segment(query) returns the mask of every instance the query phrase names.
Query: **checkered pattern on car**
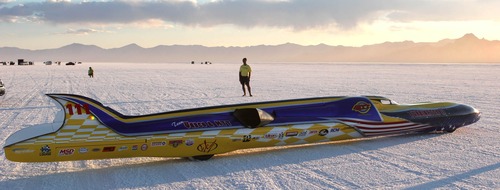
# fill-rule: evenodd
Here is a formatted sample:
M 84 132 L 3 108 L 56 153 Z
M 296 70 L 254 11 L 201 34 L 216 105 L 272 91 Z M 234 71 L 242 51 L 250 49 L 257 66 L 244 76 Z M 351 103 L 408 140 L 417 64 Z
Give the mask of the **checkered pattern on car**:
M 163 139 L 194 138 L 227 138 L 237 140 L 241 140 L 245 138 L 249 138 L 253 141 L 258 142 L 263 142 L 275 145 L 299 144 L 330 141 L 337 139 L 346 139 L 350 138 L 361 137 L 361 135 L 354 129 L 345 125 L 334 122 L 328 123 L 306 124 L 301 124 L 271 127 L 262 127 L 253 129 L 247 128 L 219 130 L 213 130 L 193 132 L 164 134 L 139 136 L 124 136 L 115 132 L 103 125 L 91 114 L 77 114 L 71 115 L 67 113 L 64 127 L 55 133 L 44 135 L 21 143 L 24 144 L 74 143 L 91 142 L 114 141 L 120 141 L 146 139 Z M 327 130 L 327 134 L 318 134 L 323 130 Z M 65 106 L 74 105 L 70 102 L 65 102 Z

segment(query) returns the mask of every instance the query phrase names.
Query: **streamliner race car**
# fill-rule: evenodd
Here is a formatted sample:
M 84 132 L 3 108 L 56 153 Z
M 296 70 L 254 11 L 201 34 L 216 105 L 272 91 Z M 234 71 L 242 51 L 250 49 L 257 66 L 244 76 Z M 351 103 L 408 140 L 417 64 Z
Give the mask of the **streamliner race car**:
M 215 155 L 240 149 L 313 143 L 376 136 L 415 133 L 442 132 L 452 132 L 459 128 L 473 123 L 479 120 L 480 112 L 471 106 L 448 102 L 401 105 L 387 98 L 376 96 L 344 97 L 326 97 L 250 103 L 199 108 L 136 116 L 124 115 L 92 99 L 83 96 L 68 94 L 47 94 L 54 100 L 60 109 L 53 122 L 29 127 L 16 132 L 7 138 L 4 147 L 5 156 L 8 160 L 20 162 L 45 162 L 134 157 L 185 157 L 198 160 L 206 160 Z

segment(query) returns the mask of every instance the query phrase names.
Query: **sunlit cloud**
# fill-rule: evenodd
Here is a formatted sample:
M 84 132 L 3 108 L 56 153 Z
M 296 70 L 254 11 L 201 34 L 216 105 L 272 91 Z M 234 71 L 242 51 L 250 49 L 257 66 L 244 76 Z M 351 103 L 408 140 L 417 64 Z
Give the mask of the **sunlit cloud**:
M 0 22 L 9 23 L 14 23 L 18 22 L 18 17 L 12 16 L 5 16 L 0 18 Z
M 71 0 L 47 0 L 47 2 L 57 3 L 60 2 L 71 2 Z
M 91 28 L 77 28 L 79 29 L 73 28 L 68 28 L 65 32 L 57 33 L 54 34 L 61 35 L 89 35 L 95 33 L 113 33 L 113 31 L 106 30 L 102 30 Z
M 84 35 L 88 35 L 90 33 L 94 33 L 98 32 L 97 30 L 93 29 L 68 29 L 65 34 L 71 34 Z
M 171 28 L 174 26 L 171 24 L 169 24 L 164 21 L 160 19 L 149 19 L 145 20 L 132 23 L 131 24 L 136 27 L 141 28 Z

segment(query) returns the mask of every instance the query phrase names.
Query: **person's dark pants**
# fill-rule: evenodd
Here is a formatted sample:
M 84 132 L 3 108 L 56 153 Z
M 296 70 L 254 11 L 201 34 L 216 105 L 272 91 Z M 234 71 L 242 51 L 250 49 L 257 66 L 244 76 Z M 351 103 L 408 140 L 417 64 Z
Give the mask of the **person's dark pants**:
M 240 82 L 242 86 L 242 89 L 244 93 L 245 96 L 246 94 L 245 84 L 247 86 L 250 97 L 252 95 L 251 91 L 250 82 L 250 78 L 248 77 L 242 77 L 244 76 L 240 77 Z

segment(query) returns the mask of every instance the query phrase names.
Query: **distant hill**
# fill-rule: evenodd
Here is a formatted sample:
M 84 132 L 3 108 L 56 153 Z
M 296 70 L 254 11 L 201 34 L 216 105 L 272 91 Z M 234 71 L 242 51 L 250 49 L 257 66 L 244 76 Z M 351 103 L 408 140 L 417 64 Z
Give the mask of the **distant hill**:
M 55 61 L 112 62 L 189 62 L 194 61 L 198 63 L 203 61 L 218 62 L 240 62 L 242 57 L 248 57 L 251 62 L 380 62 L 475 62 L 479 63 L 500 62 L 500 41 L 491 41 L 477 38 L 474 34 L 467 34 L 458 39 L 447 39 L 432 43 L 416 43 L 411 41 L 395 42 L 389 42 L 359 47 L 333 46 L 322 44 L 311 46 L 304 46 L 290 43 L 270 46 L 265 45 L 242 47 L 209 47 L 197 45 L 162 45 L 150 48 L 143 48 L 134 43 L 120 48 L 104 49 L 94 45 L 72 44 L 55 49 L 29 50 L 12 47 L 0 47 L 0 61 L 15 61 L 20 58 L 30 61 L 41 62 L 50 60 Z

